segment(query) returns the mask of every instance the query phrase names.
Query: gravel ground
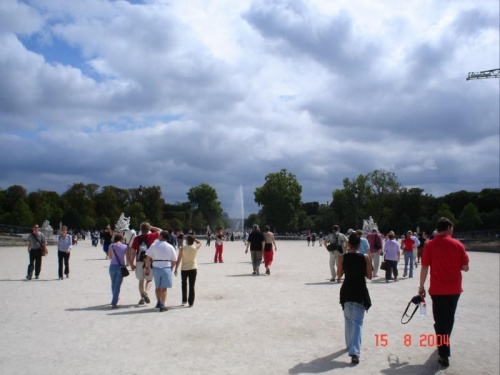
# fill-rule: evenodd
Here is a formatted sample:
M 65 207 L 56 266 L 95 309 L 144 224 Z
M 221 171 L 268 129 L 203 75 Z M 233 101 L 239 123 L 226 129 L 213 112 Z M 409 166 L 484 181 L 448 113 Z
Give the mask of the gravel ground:
M 373 305 L 365 317 L 360 365 L 352 366 L 345 350 L 343 314 L 339 302 L 339 284 L 329 282 L 328 252 L 321 247 L 307 247 L 305 241 L 279 241 L 271 276 L 251 276 L 250 254 L 245 254 L 242 242 L 225 243 L 224 264 L 213 264 L 214 247 L 202 247 L 198 259 L 197 297 L 193 308 L 181 307 L 180 277 L 176 278 L 168 296 L 169 311 L 162 313 L 150 306 L 138 306 L 137 282 L 133 274 L 124 280 L 120 297 L 120 309 L 110 310 L 111 295 L 108 264 L 101 249 L 91 247 L 88 240 L 75 246 L 72 252 L 70 279 L 58 281 L 56 248 L 49 247 L 49 255 L 45 258 L 40 280 L 24 280 L 28 257 L 24 247 L 0 247 L 0 287 L 1 323 L 0 366 L 2 374 L 153 374 L 159 371 L 163 374 L 332 374 L 342 370 L 346 374 L 499 374 L 499 284 L 499 254 L 469 252 L 471 271 L 464 274 L 464 291 L 459 302 L 452 339 L 451 366 L 444 371 L 437 362 L 437 349 L 432 346 L 433 316 L 423 318 L 416 315 L 407 326 L 400 323 L 401 316 L 408 302 L 417 293 L 419 269 L 415 271 L 415 278 L 387 284 L 382 278 L 367 282 Z M 387 346 L 377 345 L 377 338 L 387 338 Z M 426 310 L 433 311 L 430 298 Z

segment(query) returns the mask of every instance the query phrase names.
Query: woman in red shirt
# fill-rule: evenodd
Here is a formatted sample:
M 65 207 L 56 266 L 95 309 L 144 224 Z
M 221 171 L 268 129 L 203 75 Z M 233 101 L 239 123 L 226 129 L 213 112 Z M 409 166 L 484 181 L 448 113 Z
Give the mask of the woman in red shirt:
M 404 252 L 404 259 L 405 265 L 404 270 L 403 277 L 406 277 L 408 273 L 408 265 L 409 267 L 409 277 L 413 279 L 413 269 L 414 255 L 413 250 L 415 245 L 415 241 L 411 237 L 413 231 L 407 231 L 406 238 L 402 240 L 401 244 L 401 248 Z

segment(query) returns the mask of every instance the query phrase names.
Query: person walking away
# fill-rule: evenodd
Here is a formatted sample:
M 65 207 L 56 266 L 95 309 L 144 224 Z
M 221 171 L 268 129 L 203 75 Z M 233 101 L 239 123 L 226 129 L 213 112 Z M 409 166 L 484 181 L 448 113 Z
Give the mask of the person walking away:
M 427 237 L 425 232 L 420 232 L 419 234 L 418 241 L 419 239 L 419 244 L 417 248 L 417 264 L 419 264 L 423 253 L 423 249 L 426 241 L 427 241 Z
M 102 234 L 103 244 L 103 249 L 107 260 L 108 255 L 108 251 L 109 247 L 111 244 L 112 240 L 112 236 L 111 227 L 108 225 L 105 230 Z
M 330 282 L 335 282 L 336 278 L 336 267 L 338 264 L 338 260 L 340 256 L 344 251 L 344 246 L 347 242 L 347 239 L 344 234 L 340 233 L 340 229 L 338 225 L 334 225 L 332 229 L 334 231 L 330 234 L 329 234 L 323 243 L 325 248 L 329 251 L 329 263 L 331 274 Z M 340 282 L 339 278 L 336 282 Z
M 28 244 L 27 242 L 29 257 L 29 262 L 26 279 L 31 281 L 33 274 L 33 270 L 35 273 L 35 279 L 39 279 L 40 274 L 42 265 L 43 247 L 47 245 L 47 242 L 44 234 L 39 231 L 39 226 L 35 223 L 32 228 L 32 232 L 27 236 Z
M 207 240 L 206 245 L 206 246 L 210 246 L 211 239 L 212 233 L 210 229 L 208 229 L 206 233 Z
M 113 309 L 118 308 L 118 304 L 119 296 L 123 279 L 121 271 L 121 267 L 125 264 L 125 256 L 127 252 L 128 246 L 122 243 L 124 237 L 120 234 L 116 234 L 113 238 L 114 243 L 108 247 L 108 259 L 110 259 L 109 274 L 110 274 L 111 284 L 112 297 L 111 306 Z
M 311 240 L 312 246 L 314 246 L 316 241 L 316 236 L 317 236 L 315 232 L 313 231 L 311 234 Z
M 215 248 L 214 263 L 223 263 L 223 259 L 222 255 L 223 251 L 223 243 L 225 240 L 223 232 L 224 228 L 223 227 L 219 227 L 215 237 L 216 237 Z
M 306 235 L 307 245 L 308 246 L 310 246 L 311 239 L 311 235 L 310 231 L 307 231 Z
M 172 267 L 176 267 L 177 256 L 174 248 L 168 241 L 170 237 L 170 233 L 165 230 L 160 232 L 159 241 L 153 243 L 146 253 L 144 272 L 146 276 L 150 274 L 151 262 L 153 262 L 153 269 L 152 269 L 155 282 L 155 289 L 157 301 L 156 308 L 159 308 L 159 312 L 169 311 L 166 306 L 167 296 L 167 289 L 172 287 Z
M 63 226 L 61 229 L 61 234 L 58 239 L 58 274 L 59 280 L 63 280 L 63 263 L 64 265 L 64 275 L 66 275 L 66 278 L 69 278 L 69 264 L 70 252 L 72 248 L 72 241 L 71 237 L 67 233 L 67 227 Z
M 179 252 L 179 255 L 175 267 L 174 273 L 177 277 L 179 265 L 181 264 L 181 277 L 182 303 L 183 307 L 187 302 L 191 308 L 192 307 L 195 299 L 195 286 L 197 274 L 197 265 L 196 260 L 198 252 L 202 245 L 200 241 L 196 239 L 193 235 L 188 235 L 186 238 L 187 245 L 182 247 Z M 189 295 L 188 292 L 188 284 L 189 286 Z
M 265 241 L 264 250 L 263 257 L 264 255 L 264 262 L 266 270 L 266 275 L 270 275 L 270 267 L 273 261 L 275 251 L 277 251 L 277 247 L 274 234 L 270 230 L 270 228 L 267 224 L 264 228 L 264 233 L 263 233 Z
M 369 253 L 370 247 L 369 243 L 367 239 L 362 237 L 363 235 L 363 234 L 362 230 L 357 229 L 356 232 L 360 238 L 360 253 L 364 255 L 366 254 L 367 256 Z
M 452 238 L 453 230 L 453 223 L 447 217 L 441 217 L 436 224 L 437 234 L 434 239 L 426 242 L 421 264 L 420 283 L 418 292 L 422 299 L 426 297 L 425 284 L 430 267 L 430 282 L 429 291 L 432 301 L 432 308 L 434 320 L 434 327 L 437 339 L 440 337 L 443 345 L 438 346 L 438 362 L 444 367 L 449 367 L 450 347 L 450 337 L 454 324 L 455 314 L 460 295 L 463 291 L 462 286 L 462 272 L 469 272 L 469 258 L 462 243 Z
M 394 276 L 394 281 L 397 282 L 398 273 L 397 266 L 400 259 L 400 247 L 396 239 L 395 240 L 395 235 L 393 231 L 388 233 L 388 238 L 384 245 L 384 256 L 386 263 L 385 277 L 387 284 L 392 278 L 392 273 Z
M 245 255 L 248 251 L 250 246 L 250 250 L 253 270 L 253 275 L 260 275 L 260 270 L 259 272 L 261 262 L 265 247 L 265 239 L 264 235 L 260 231 L 258 224 L 254 224 L 252 232 L 249 235 L 248 240 L 246 246 Z
M 401 243 L 401 248 L 404 252 L 404 260 L 405 264 L 403 276 L 405 278 L 408 274 L 408 266 L 409 268 L 409 278 L 413 278 L 413 261 L 415 242 L 411 237 L 412 235 L 412 231 L 407 231 L 406 236 Z
M 161 229 L 156 227 L 151 226 L 147 221 L 140 224 L 141 235 L 135 237 L 132 243 L 129 262 L 132 270 L 135 270 L 136 278 L 139 280 L 138 285 L 140 296 L 139 305 L 150 304 L 150 299 L 148 292 L 152 284 L 153 276 L 150 274 L 146 275 L 144 271 L 146 253 L 148 249 L 159 237 Z
M 372 271 L 370 259 L 368 255 L 359 254 L 360 240 L 358 233 L 354 232 L 349 236 L 348 243 L 349 252 L 340 257 L 337 275 L 338 280 L 345 273 L 345 279 L 340 291 L 340 301 L 344 313 L 345 323 L 345 339 L 348 353 L 351 358 L 351 363 L 358 365 L 359 361 L 362 339 L 362 330 L 364 314 L 371 306 L 371 299 L 366 284 L 366 278 L 372 279 Z
M 415 240 L 414 241 L 414 245 L 413 249 L 414 253 L 413 256 L 415 268 L 418 268 L 417 257 L 418 259 L 418 247 L 420 246 L 420 242 L 417 236 L 417 234 L 415 231 L 413 234 L 412 232 L 411 239 Z
M 373 270 L 373 277 L 378 277 L 378 273 L 380 262 L 380 255 L 383 245 L 382 238 L 380 234 L 378 233 L 377 229 L 372 229 L 372 232 L 367 235 L 366 237 L 369 243 L 370 247 L 370 257 L 372 262 Z

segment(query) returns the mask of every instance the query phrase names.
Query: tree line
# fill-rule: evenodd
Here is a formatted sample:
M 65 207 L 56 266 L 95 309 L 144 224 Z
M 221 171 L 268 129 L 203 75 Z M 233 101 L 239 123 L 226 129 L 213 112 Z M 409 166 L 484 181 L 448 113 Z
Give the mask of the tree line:
M 302 202 L 301 196 L 302 188 L 294 175 L 283 168 L 280 172 L 267 174 L 264 185 L 255 190 L 255 201 L 260 207 L 260 211 L 247 219 L 247 225 L 254 222 L 261 225 L 268 224 L 276 232 L 294 232 L 308 230 L 330 232 L 333 224 L 337 224 L 346 232 L 349 228 L 362 230 L 363 220 L 371 216 L 383 233 L 394 231 L 400 234 L 410 230 L 419 230 L 431 233 L 438 218 L 444 216 L 448 217 L 454 222 L 456 231 L 496 230 L 500 229 L 500 189 L 484 189 L 479 192 L 457 191 L 438 198 L 424 192 L 422 188 L 404 188 L 394 173 L 382 170 L 376 170 L 352 179 L 347 178 L 343 179 L 343 188 L 332 190 L 332 201 L 327 203 L 311 202 Z
M 280 233 L 310 230 L 329 232 L 333 224 L 338 224 L 344 230 L 362 228 L 363 219 L 372 216 L 382 232 L 394 231 L 403 234 L 407 229 L 432 232 L 437 218 L 444 216 L 449 217 L 455 224 L 456 231 L 495 230 L 500 229 L 500 189 L 484 189 L 479 192 L 457 191 L 438 198 L 424 192 L 422 188 L 404 188 L 394 173 L 382 170 L 376 170 L 352 179 L 344 178 L 342 188 L 332 190 L 332 202 L 302 202 L 302 187 L 293 174 L 284 169 L 265 176 L 265 183 L 254 190 L 254 200 L 259 206 L 259 212 L 248 216 L 245 223 L 248 228 L 253 224 L 270 225 L 273 231 Z M 110 186 L 101 187 L 96 184 L 74 183 L 62 194 L 52 191 L 39 190 L 28 194 L 24 186 L 14 185 L 0 191 L 0 224 L 29 227 L 35 222 L 40 224 L 47 219 L 55 229 L 61 222 L 71 228 L 80 229 L 104 228 L 107 224 L 114 225 L 122 212 L 129 218 L 132 228 L 138 228 L 141 221 L 148 221 L 166 229 L 192 229 L 203 233 L 208 225 L 213 229 L 218 226 L 227 227 L 228 223 L 215 189 L 206 183 L 190 188 L 187 194 L 187 201 L 170 204 L 163 200 L 160 186 L 139 187 L 126 189 Z
M 53 228 L 58 228 L 61 222 L 70 228 L 87 230 L 96 228 L 101 229 L 109 225 L 114 226 L 122 212 L 130 219 L 130 227 L 138 229 L 141 222 L 148 221 L 159 227 L 171 229 L 193 229 L 197 231 L 203 231 L 208 224 L 213 228 L 220 225 L 225 225 L 222 208 L 218 198 L 216 190 L 206 183 L 191 188 L 187 193 L 188 202 L 169 204 L 162 198 L 162 192 L 160 186 L 153 186 L 124 189 L 113 186 L 105 186 L 101 188 L 96 184 L 74 183 L 61 196 L 57 192 L 39 190 L 28 194 L 25 188 L 19 185 L 13 185 L 4 190 L 0 188 L 0 223 L 6 225 L 29 227 L 35 222 L 40 224 L 45 220 L 49 220 Z

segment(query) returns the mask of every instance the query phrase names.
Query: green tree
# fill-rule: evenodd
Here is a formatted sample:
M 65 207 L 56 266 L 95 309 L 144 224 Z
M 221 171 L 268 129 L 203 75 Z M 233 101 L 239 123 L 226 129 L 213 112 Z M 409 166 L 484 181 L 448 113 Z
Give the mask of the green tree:
M 218 224 L 221 218 L 223 210 L 219 201 L 218 200 L 218 196 L 216 190 L 208 184 L 204 183 L 192 188 L 187 192 L 188 199 L 195 211 L 200 212 L 207 221 L 211 228 L 215 228 Z
M 129 198 L 129 194 L 128 190 L 116 188 L 115 186 L 106 186 L 94 197 L 95 207 L 95 215 L 98 217 L 103 216 L 108 217 L 113 224 L 117 222 L 122 212 L 125 212 L 125 208 L 127 207 Z
M 9 221 L 11 225 L 15 225 L 25 227 L 31 227 L 34 223 L 34 219 L 32 214 L 27 203 L 24 199 L 19 199 L 14 205 L 12 211 L 10 215 L 10 219 Z
M 95 197 L 99 187 L 97 184 L 92 184 L 74 183 L 62 196 L 63 204 L 65 213 L 63 217 L 64 223 L 70 227 L 76 229 L 89 229 L 84 226 L 89 224 L 87 217 L 88 218 L 95 218 Z
M 446 217 L 452 221 L 455 227 L 458 225 L 458 221 L 453 213 L 450 208 L 448 204 L 444 203 L 439 207 L 439 209 L 433 216 L 432 221 L 434 226 L 438 219 L 442 217 Z
M 244 223 L 245 228 L 250 228 L 255 224 L 262 226 L 262 224 L 258 215 L 259 214 L 251 213 L 245 220 L 245 225 Z
M 206 223 L 205 218 L 204 218 L 202 213 L 198 211 L 199 212 L 195 212 L 192 218 L 191 223 L 191 228 L 196 231 L 199 232 L 204 232 L 206 228 Z M 213 227 L 212 230 L 214 229 Z
M 3 209 L 5 212 L 9 212 L 13 211 L 16 204 L 20 201 L 25 201 L 27 198 L 27 193 L 25 188 L 19 185 L 12 185 L 5 190 L 5 195 L 3 205 Z
M 482 223 L 477 206 L 472 203 L 468 203 L 464 208 L 459 218 L 459 223 L 457 226 L 457 230 L 462 231 L 473 231 L 478 229 L 481 227 Z
M 286 169 L 282 169 L 277 173 L 270 173 L 265 177 L 266 183 L 261 187 L 256 188 L 254 194 L 256 203 L 262 207 L 260 215 L 269 226 L 279 231 L 297 231 L 298 217 L 300 211 L 302 187 L 298 182 L 294 174 L 288 173 Z

